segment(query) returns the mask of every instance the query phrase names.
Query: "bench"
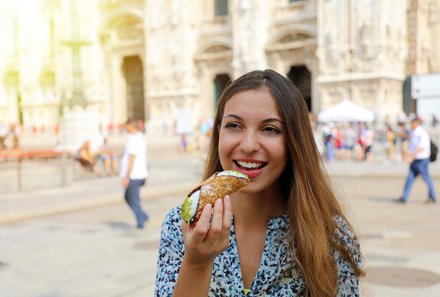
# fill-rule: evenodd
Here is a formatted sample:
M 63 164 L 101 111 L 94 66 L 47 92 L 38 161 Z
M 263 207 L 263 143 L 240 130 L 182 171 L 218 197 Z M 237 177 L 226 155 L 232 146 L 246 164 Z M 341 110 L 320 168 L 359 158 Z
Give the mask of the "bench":
M 23 165 L 24 167 L 27 161 L 33 162 L 38 161 L 43 161 L 45 162 L 51 160 L 61 160 L 60 164 L 61 168 L 62 184 L 66 184 L 65 177 L 65 159 L 71 159 L 71 154 L 60 151 L 48 149 L 8 149 L 4 150 L 0 150 L 0 164 L 4 163 L 7 167 L 6 163 L 16 163 L 15 168 L 17 176 L 18 190 L 21 190 L 23 187 Z M 57 165 L 59 162 L 57 161 Z
M 27 159 L 49 159 L 60 158 L 63 154 L 64 153 L 60 151 L 50 150 L 41 149 L 43 150 L 30 150 L 15 149 L 11 150 L 0 150 L 0 160 L 5 161 L 14 160 L 21 161 Z

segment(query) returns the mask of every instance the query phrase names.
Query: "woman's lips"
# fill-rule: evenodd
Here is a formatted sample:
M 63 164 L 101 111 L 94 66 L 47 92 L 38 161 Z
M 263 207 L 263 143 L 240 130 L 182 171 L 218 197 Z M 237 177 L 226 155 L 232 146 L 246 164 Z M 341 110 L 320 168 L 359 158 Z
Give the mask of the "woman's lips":
M 261 174 L 263 170 L 261 169 L 249 169 L 239 168 L 238 170 L 243 173 L 247 175 L 250 179 L 253 179 L 257 177 Z
M 267 163 L 256 161 L 251 161 L 245 160 L 247 161 L 243 161 L 239 160 L 241 161 L 234 161 L 235 169 L 236 170 L 245 174 L 250 178 L 255 178 L 260 175 L 263 171 L 264 167 L 268 164 Z M 245 162 L 246 163 L 258 163 L 261 165 L 256 168 L 245 167 L 240 165 L 239 162 L 241 163 Z

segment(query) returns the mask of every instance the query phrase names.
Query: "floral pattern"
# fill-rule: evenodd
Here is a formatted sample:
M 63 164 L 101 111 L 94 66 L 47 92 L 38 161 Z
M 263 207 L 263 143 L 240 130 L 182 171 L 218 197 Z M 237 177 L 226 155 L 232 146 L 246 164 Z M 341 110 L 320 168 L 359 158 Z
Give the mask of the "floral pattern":
M 260 266 L 247 295 L 244 292 L 237 246 L 235 238 L 234 223 L 232 225 L 230 233 L 230 243 L 227 249 L 215 258 L 211 279 L 211 283 L 208 296 L 239 296 L 243 297 L 264 296 L 305 296 L 305 286 L 303 278 L 294 260 L 293 253 L 289 243 L 290 233 L 288 216 L 285 215 L 270 219 L 266 236 L 265 245 Z M 164 221 L 162 228 L 157 267 L 155 297 L 172 296 L 174 287 L 184 255 L 184 246 L 181 228 L 182 220 L 179 214 L 180 208 L 176 207 L 169 212 Z M 338 253 L 334 252 L 339 277 L 338 290 L 338 297 L 359 296 L 359 285 L 358 278 L 349 262 Z M 362 261 L 358 241 L 348 227 L 347 223 L 340 217 L 334 217 L 338 226 L 334 239 L 346 244 L 349 250 L 353 255 L 357 265 L 362 266 Z

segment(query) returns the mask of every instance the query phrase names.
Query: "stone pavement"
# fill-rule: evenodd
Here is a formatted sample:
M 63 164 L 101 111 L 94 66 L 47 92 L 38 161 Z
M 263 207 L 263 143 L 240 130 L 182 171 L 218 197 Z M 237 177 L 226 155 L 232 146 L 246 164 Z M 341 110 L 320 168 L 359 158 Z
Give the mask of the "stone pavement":
M 408 204 L 404 205 L 391 201 L 402 188 L 402 180 L 397 178 L 375 177 L 336 177 L 332 180 L 349 218 L 359 237 L 364 255 L 367 275 L 363 282 L 363 296 L 410 297 L 440 297 L 440 235 L 440 204 L 425 204 L 427 190 L 423 182 L 419 180 L 415 183 Z M 437 192 L 439 183 L 437 178 Z
M 0 297 L 140 297 L 153 296 L 160 227 L 166 212 L 182 200 L 180 195 L 153 198 L 143 201 L 143 207 L 150 215 L 150 220 L 143 231 L 135 229 L 133 215 L 125 203 L 121 203 L 43 217 L 0 226 Z M 149 188 L 144 188 L 142 192 L 147 192 Z
M 17 222 L 38 217 L 92 208 L 121 203 L 122 199 L 122 189 L 120 185 L 120 179 L 116 176 L 111 176 L 107 177 L 92 177 L 86 178 L 73 182 L 70 186 L 41 189 L 5 192 L 0 193 L 0 224 Z M 143 199 L 150 199 L 180 193 L 185 193 L 191 190 L 191 188 L 199 179 L 202 166 L 202 160 L 199 155 L 189 154 L 183 158 L 180 156 L 169 157 L 165 159 L 158 159 L 150 161 L 150 176 L 147 183 L 148 190 L 144 191 Z M 44 179 L 51 178 L 47 176 L 42 175 Z

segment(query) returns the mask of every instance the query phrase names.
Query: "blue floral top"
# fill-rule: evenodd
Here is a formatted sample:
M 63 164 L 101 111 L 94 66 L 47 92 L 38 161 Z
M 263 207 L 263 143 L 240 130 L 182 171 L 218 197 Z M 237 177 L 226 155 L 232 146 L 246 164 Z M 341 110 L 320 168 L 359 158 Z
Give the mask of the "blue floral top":
M 305 296 L 305 286 L 303 278 L 296 263 L 293 259 L 293 252 L 289 243 L 290 233 L 288 215 L 269 219 L 264 249 L 260 266 L 247 295 L 245 295 L 241 273 L 239 257 L 233 222 L 230 233 L 230 243 L 226 250 L 215 258 L 211 279 L 211 283 L 208 296 L 245 296 L 249 297 L 258 296 Z M 181 228 L 182 221 L 179 215 L 179 207 L 170 210 L 164 221 L 162 227 L 157 267 L 155 296 L 172 296 L 184 253 L 184 246 Z M 343 297 L 350 296 L 359 296 L 359 282 L 353 268 L 348 261 L 335 251 L 334 256 L 336 261 L 339 279 L 337 296 Z M 334 236 L 344 242 L 352 253 L 357 264 L 361 267 L 362 261 L 358 242 L 344 220 L 339 217 L 334 217 L 339 227 Z

